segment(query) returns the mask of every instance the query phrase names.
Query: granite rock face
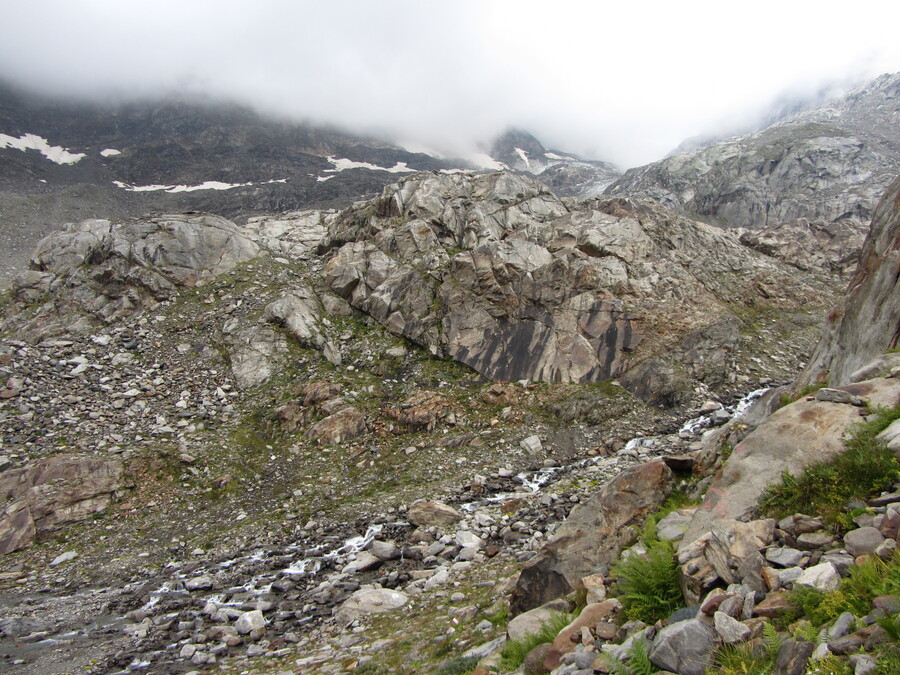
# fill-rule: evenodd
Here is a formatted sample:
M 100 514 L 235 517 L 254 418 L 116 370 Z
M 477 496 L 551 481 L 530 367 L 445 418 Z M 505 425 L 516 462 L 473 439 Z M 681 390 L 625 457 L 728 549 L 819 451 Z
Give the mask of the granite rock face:
M 534 558 L 530 559 L 523 568 L 510 601 L 510 614 L 515 615 L 541 605 L 580 586 L 582 578 L 595 573 L 598 566 L 608 565 L 616 560 L 622 549 L 635 542 L 644 517 L 662 504 L 672 488 L 673 473 L 662 461 L 644 463 L 623 472 L 586 501 L 575 507 L 553 536 Z
M 844 451 L 843 438 L 848 428 L 860 420 L 857 407 L 847 403 L 800 400 L 778 410 L 737 445 L 726 463 L 715 475 L 702 505 L 697 510 L 681 544 L 682 552 L 720 519 L 742 519 L 752 513 L 760 496 L 768 484 L 777 483 L 783 471 L 798 475 L 807 464 L 828 460 Z M 881 378 L 842 387 L 854 395 L 867 398 L 872 406 L 892 407 L 900 401 L 900 380 Z
M 55 529 L 62 524 L 82 520 L 107 508 L 116 492 L 127 486 L 123 462 L 117 459 L 67 455 L 57 455 L 25 466 L 0 473 L 0 498 L 6 502 L 5 510 L 0 515 L 0 555 L 29 546 L 37 534 Z
M 894 182 L 879 203 L 872 221 L 871 228 L 863 248 L 857 270 L 849 285 L 842 303 L 827 318 L 822 338 L 805 369 L 795 384 L 796 389 L 826 379 L 832 386 L 847 384 L 855 380 L 856 372 L 882 357 L 886 351 L 897 346 L 900 339 L 900 178 Z

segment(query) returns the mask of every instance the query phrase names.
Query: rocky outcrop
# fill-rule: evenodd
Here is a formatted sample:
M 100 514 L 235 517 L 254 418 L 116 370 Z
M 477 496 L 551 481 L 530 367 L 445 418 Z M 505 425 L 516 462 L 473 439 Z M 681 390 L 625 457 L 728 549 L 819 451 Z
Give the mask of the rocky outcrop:
M 681 550 L 685 550 L 715 522 L 721 519 L 744 519 L 755 510 L 758 499 L 768 485 L 777 482 L 784 471 L 799 474 L 806 465 L 831 459 L 844 450 L 843 438 L 849 427 L 859 421 L 859 408 L 851 404 L 817 400 L 801 400 L 777 410 L 737 445 L 721 470 L 715 475 L 702 505 L 696 512 L 681 544 Z M 841 392 L 866 399 L 872 407 L 900 405 L 900 381 L 895 378 L 882 378 L 840 387 Z
M 625 471 L 607 484 L 597 493 L 576 507 L 543 548 L 523 568 L 510 601 L 510 615 L 515 615 L 539 606 L 580 586 L 582 578 L 595 573 L 598 567 L 604 568 L 616 560 L 621 550 L 634 542 L 645 516 L 659 507 L 672 489 L 672 472 L 662 461 L 644 464 Z
M 833 222 L 811 222 L 805 218 L 754 230 L 747 230 L 740 235 L 741 243 L 761 253 L 777 258 L 786 264 L 805 271 L 822 269 L 841 274 L 854 272 L 861 249 L 867 233 L 867 226 L 853 219 L 846 219 Z
M 724 141 L 629 171 L 605 193 L 643 196 L 723 226 L 758 229 L 803 218 L 813 221 L 835 222 L 851 218 L 864 224 L 871 216 L 876 202 L 894 177 L 900 153 L 900 142 L 895 117 L 900 106 L 900 75 L 886 75 L 829 104 L 795 116 L 756 133 Z
M 218 216 L 202 215 L 174 215 L 116 223 L 106 220 L 90 220 L 72 224 L 40 241 L 31 260 L 32 271 L 17 278 L 13 285 L 14 296 L 24 303 L 40 304 L 33 314 L 15 323 L 24 336 L 37 339 L 74 330 L 86 330 L 94 320 L 109 322 L 173 297 L 181 288 L 199 286 L 260 254 L 260 248 L 232 223 Z
M 900 179 L 896 179 L 878 204 L 857 270 L 840 305 L 828 315 L 821 340 L 795 385 L 797 389 L 819 381 L 827 381 L 832 385 L 848 384 L 858 377 L 857 372 L 900 343 Z
M 126 487 L 124 465 L 120 460 L 66 455 L 58 455 L 17 469 L 13 469 L 0 473 L 0 498 L 7 503 L 0 519 L 0 555 L 29 546 L 37 535 L 54 529 L 63 524 L 84 519 L 107 508 L 116 492 Z
M 421 344 L 436 355 L 452 357 L 494 380 L 594 381 L 620 376 L 649 357 L 699 335 L 729 312 L 728 305 L 762 303 L 784 306 L 814 298 L 811 289 L 780 265 L 741 246 L 732 236 L 706 225 L 680 218 L 661 208 L 622 199 L 588 202 L 571 211 L 534 180 L 505 173 L 480 176 L 416 175 L 386 189 L 380 200 L 346 210 L 333 222 L 321 250 L 334 250 L 323 271 L 329 288 L 394 332 Z M 707 357 L 697 338 L 683 350 L 681 369 Z M 632 377 L 635 386 L 652 378 Z

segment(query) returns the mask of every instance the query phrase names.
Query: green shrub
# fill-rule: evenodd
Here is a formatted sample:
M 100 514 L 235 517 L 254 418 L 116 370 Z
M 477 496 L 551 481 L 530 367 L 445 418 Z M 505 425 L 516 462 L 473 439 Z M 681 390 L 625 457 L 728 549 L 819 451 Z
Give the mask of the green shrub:
M 644 556 L 636 555 L 620 561 L 613 566 L 612 573 L 617 579 L 619 598 L 624 607 L 625 616 L 629 619 L 637 619 L 651 624 L 667 617 L 676 610 L 683 606 L 683 598 L 678 582 L 678 568 L 673 545 L 667 541 L 652 541 L 647 544 L 647 552 Z
M 528 653 L 537 646 L 544 643 L 552 642 L 563 628 L 574 620 L 575 615 L 567 613 L 557 613 L 547 621 L 543 623 L 539 631 L 515 640 L 507 641 L 501 651 L 501 660 L 499 666 L 504 673 L 517 669 L 524 661 Z
M 861 565 L 851 566 L 848 577 L 844 578 L 837 590 L 825 593 L 802 586 L 795 587 L 790 596 L 791 601 L 814 626 L 821 627 L 831 623 L 843 612 L 850 612 L 859 617 L 869 613 L 873 599 L 880 595 L 895 595 L 900 593 L 900 552 L 895 552 L 894 556 L 887 562 L 873 556 Z
M 875 437 L 892 422 L 900 417 L 900 405 L 890 409 L 880 409 L 865 422 L 855 426 L 845 444 L 847 450 L 831 460 L 810 465 L 798 476 L 783 472 L 780 484 L 768 486 L 759 502 L 761 512 L 779 519 L 795 513 L 817 513 L 833 524 L 840 523 L 843 506 L 850 498 L 865 499 L 891 485 L 900 476 L 900 464 L 884 443 L 876 442 Z
M 437 671 L 436 675 L 466 675 L 475 669 L 479 660 L 477 657 L 454 657 L 443 662 Z
M 764 650 L 756 650 L 753 642 L 730 645 L 726 644 L 719 647 L 713 655 L 713 667 L 707 669 L 707 675 L 771 675 L 778 651 L 783 642 L 772 624 L 766 622 L 763 626 L 763 638 Z

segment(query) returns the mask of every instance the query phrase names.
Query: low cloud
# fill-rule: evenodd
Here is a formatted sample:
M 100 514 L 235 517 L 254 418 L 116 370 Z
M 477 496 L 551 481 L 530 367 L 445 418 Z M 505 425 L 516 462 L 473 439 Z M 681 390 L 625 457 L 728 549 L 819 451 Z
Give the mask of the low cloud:
M 4 5 L 4 38 L 0 45 L 0 77 L 46 92 L 75 96 L 132 98 L 186 93 L 228 98 L 275 115 L 320 121 L 418 143 L 448 152 L 464 152 L 512 125 L 532 130 L 546 145 L 630 166 L 658 159 L 687 137 L 755 123 L 780 97 L 806 95 L 837 82 L 839 87 L 884 72 L 900 70 L 900 46 L 893 35 L 900 10 L 864 0 L 852 6 L 858 21 L 849 22 L 845 13 L 827 13 L 820 3 L 630 3 L 628 7 L 609 8 L 607 3 L 454 0 L 451 4 L 401 0 L 325 3 L 288 0 L 227 1 L 8 0 Z

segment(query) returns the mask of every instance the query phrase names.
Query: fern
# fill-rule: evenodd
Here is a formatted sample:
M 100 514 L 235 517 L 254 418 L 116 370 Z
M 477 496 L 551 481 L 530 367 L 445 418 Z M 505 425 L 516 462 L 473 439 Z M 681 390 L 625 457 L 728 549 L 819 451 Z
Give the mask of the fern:
M 767 649 L 770 659 L 774 661 L 783 643 L 783 639 L 778 633 L 774 625 L 768 622 L 764 622 L 762 629 L 763 639 Z
M 674 548 L 670 542 L 654 542 L 649 544 L 646 555 L 642 556 L 634 556 L 618 562 L 612 569 L 618 580 L 619 598 L 625 609 L 625 616 L 629 619 L 638 619 L 650 624 L 665 618 L 683 605 L 683 598 L 678 582 L 678 569 L 674 554 Z
M 649 645 L 645 639 L 638 639 L 634 641 L 628 653 L 627 662 L 633 674 L 634 675 L 652 675 L 659 670 L 651 663 L 649 655 Z
M 633 642 L 626 654 L 625 661 L 621 661 L 607 654 L 604 654 L 608 672 L 612 675 L 652 675 L 659 670 L 651 663 L 649 655 L 649 644 L 645 639 L 639 638 Z

